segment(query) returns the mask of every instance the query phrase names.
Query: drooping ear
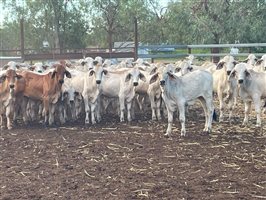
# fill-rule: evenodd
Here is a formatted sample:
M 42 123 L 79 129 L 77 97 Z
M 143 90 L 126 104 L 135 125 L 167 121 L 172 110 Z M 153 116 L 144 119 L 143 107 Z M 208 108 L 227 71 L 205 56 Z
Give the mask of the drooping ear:
M 16 75 L 17 80 L 18 79 L 21 79 L 23 77 L 20 75 Z
M 181 68 L 180 67 L 176 67 L 174 72 L 176 73 L 180 72 Z
M 235 65 L 240 63 L 237 61 L 233 61 L 234 66 Z
M 55 71 L 53 71 L 52 74 L 51 78 L 52 76 L 52 79 L 54 79 L 57 72 Z
M 258 61 L 254 64 L 256 65 L 260 65 L 263 61 L 263 59 L 261 59 L 257 60 Z
M 47 65 L 43 65 L 43 69 L 45 70 L 50 67 Z
M 250 72 L 247 70 L 245 70 L 245 75 L 247 78 L 251 77 Z
M 104 75 L 107 75 L 108 72 L 105 68 L 103 71 Z
M 0 75 L 0 83 L 3 83 L 5 81 L 6 77 L 6 75 L 2 75 L 1 77 Z
M 152 75 L 150 79 L 149 84 L 151 84 L 157 81 L 159 77 L 159 75 L 157 71 L 156 73 Z
M 144 74 L 140 73 L 139 76 L 140 79 L 144 82 L 146 82 L 146 76 L 145 78 Z
M 168 76 L 172 79 L 176 79 L 176 78 L 171 72 L 167 72 Z
M 151 70 L 150 75 L 151 75 L 155 73 L 156 73 L 158 68 L 156 67 L 155 67 Z
M 67 78 L 71 78 L 72 77 L 70 72 L 66 70 L 65 73 L 65 74 Z
M 235 77 L 236 73 L 237 72 L 233 69 L 230 74 L 228 78 L 229 80 L 231 77 Z
M 89 76 L 92 76 L 94 74 L 94 70 L 91 69 L 89 73 Z
M 9 66 L 10 65 L 4 65 L 3 68 L 3 70 L 7 70 Z
M 81 64 L 83 67 L 87 62 L 86 61 L 82 61 Z
M 139 70 L 144 71 L 146 70 L 141 67 L 138 67 Z
M 223 68 L 225 63 L 224 61 L 220 62 L 219 62 L 216 68 L 218 70 Z
M 127 82 L 131 79 L 132 75 L 130 73 L 128 74 L 127 75 L 125 79 L 125 82 Z
M 31 66 L 30 65 L 29 70 L 34 71 L 35 70 L 35 66 Z

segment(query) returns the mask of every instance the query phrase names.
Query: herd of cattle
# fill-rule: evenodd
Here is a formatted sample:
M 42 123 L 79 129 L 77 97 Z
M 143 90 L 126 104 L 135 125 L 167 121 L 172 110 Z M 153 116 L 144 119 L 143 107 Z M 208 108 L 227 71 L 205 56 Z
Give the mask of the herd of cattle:
M 237 61 L 232 55 L 227 55 L 216 64 L 211 62 L 206 62 L 199 66 L 193 64 L 194 56 L 191 55 L 183 60 L 171 64 L 157 63 L 149 63 L 141 59 L 136 60 L 126 59 L 114 65 L 110 60 L 104 60 L 100 57 L 93 58 L 88 57 L 78 61 L 60 61 L 49 64 L 37 63 L 30 65 L 26 63 L 10 62 L 0 68 L 0 118 L 1 128 L 12 129 L 17 119 L 22 118 L 24 123 L 42 122 L 46 125 L 62 124 L 80 119 L 85 113 L 85 124 L 94 124 L 101 121 L 102 116 L 110 109 L 115 109 L 115 114 L 119 109 L 120 121 L 125 121 L 125 114 L 128 122 L 134 119 L 136 106 L 141 110 L 148 108 L 146 101 L 150 106 L 153 120 L 161 120 L 161 113 L 167 113 L 168 125 L 166 135 L 170 135 L 172 130 L 173 114 L 178 109 L 182 136 L 186 135 L 185 124 L 185 114 L 189 106 L 193 104 L 195 100 L 199 100 L 205 113 L 205 125 L 203 131 L 210 132 L 212 128 L 212 121 L 215 114 L 212 94 L 216 93 L 219 101 L 219 121 L 223 121 L 225 107 L 227 103 L 229 112 L 229 120 L 232 119 L 233 110 L 237 102 L 238 96 L 243 100 L 245 107 L 243 124 L 247 124 L 252 102 L 254 102 L 257 119 L 256 126 L 261 126 L 261 112 L 262 106 L 261 101 L 266 95 L 266 54 L 259 59 L 251 53 L 245 61 Z

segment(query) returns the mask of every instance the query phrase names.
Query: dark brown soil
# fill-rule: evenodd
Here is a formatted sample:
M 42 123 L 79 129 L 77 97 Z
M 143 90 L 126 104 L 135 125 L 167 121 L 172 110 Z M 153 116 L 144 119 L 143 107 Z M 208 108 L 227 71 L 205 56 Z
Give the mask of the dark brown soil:
M 242 127 L 241 123 L 243 119 L 243 106 L 241 105 L 234 122 L 231 126 L 229 122 L 213 123 L 213 132 L 209 135 L 201 132 L 205 123 L 201 108 L 193 106 L 188 115 L 186 124 L 188 136 L 184 138 L 180 138 L 180 126 L 177 119 L 175 123 L 172 137 L 168 138 L 163 137 L 167 126 L 166 120 L 159 122 L 150 122 L 150 115 L 138 114 L 138 120 L 128 124 L 119 122 L 118 118 L 110 115 L 105 117 L 103 122 L 94 126 L 85 128 L 82 123 L 71 126 L 55 128 L 44 128 L 38 124 L 28 127 L 21 125 L 10 131 L 1 130 L 0 139 L 0 200 L 7 200 L 28 199 L 32 200 L 43 199 L 67 199 L 90 200 L 115 199 L 119 200 L 142 199 L 222 199 L 266 199 L 266 139 L 265 128 L 255 128 L 255 120 L 253 112 L 250 127 Z

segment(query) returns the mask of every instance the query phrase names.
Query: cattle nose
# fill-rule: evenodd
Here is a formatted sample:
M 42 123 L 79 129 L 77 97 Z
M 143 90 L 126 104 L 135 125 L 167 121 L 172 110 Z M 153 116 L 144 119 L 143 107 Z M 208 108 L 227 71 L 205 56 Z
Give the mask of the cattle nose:
M 138 82 L 134 82 L 133 84 L 134 86 L 138 86 Z
M 14 85 L 12 83 L 9 87 L 11 88 L 9 89 L 13 89 L 14 87 Z
M 37 72 L 40 73 L 42 73 L 42 70 L 38 70 Z
M 232 71 L 227 71 L 227 75 L 229 76 L 231 72 Z
M 74 100 L 70 100 L 70 104 L 74 104 Z
M 101 80 L 96 80 L 96 84 L 100 84 L 101 82 Z
M 59 83 L 62 84 L 64 83 L 64 80 L 60 79 L 62 80 L 59 80 Z
M 165 80 L 161 80 L 160 83 L 161 86 L 164 86 L 165 84 Z
M 243 79 L 241 79 L 237 81 L 239 82 L 237 83 L 242 84 L 243 83 Z

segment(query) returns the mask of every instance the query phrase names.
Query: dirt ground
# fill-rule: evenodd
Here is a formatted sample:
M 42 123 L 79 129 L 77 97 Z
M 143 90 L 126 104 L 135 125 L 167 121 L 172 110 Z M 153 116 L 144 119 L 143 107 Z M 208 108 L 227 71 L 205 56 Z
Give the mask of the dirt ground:
M 184 138 L 180 138 L 180 126 L 177 119 L 175 123 L 172 137 L 168 138 L 163 137 L 167 126 L 166 120 L 159 122 L 151 122 L 149 113 L 137 115 L 138 119 L 130 124 L 120 123 L 118 117 L 111 115 L 105 116 L 103 122 L 94 126 L 86 127 L 81 123 L 55 128 L 44 128 L 39 125 L 26 126 L 20 125 L 12 130 L 1 130 L 0 139 L 0 200 L 6 200 L 31 199 L 29 200 L 46 199 L 50 200 L 55 199 L 99 200 L 162 199 L 176 200 L 185 199 L 266 199 L 266 132 L 265 117 L 263 118 L 264 126 L 260 128 L 255 128 L 255 114 L 252 113 L 251 126 L 242 128 L 241 123 L 243 119 L 243 107 L 239 104 L 239 109 L 236 113 L 235 121 L 231 125 L 226 121 L 222 123 L 213 122 L 213 132 L 209 135 L 202 133 L 204 118 L 202 109 L 196 106 L 188 113 L 186 125 L 188 136 Z

